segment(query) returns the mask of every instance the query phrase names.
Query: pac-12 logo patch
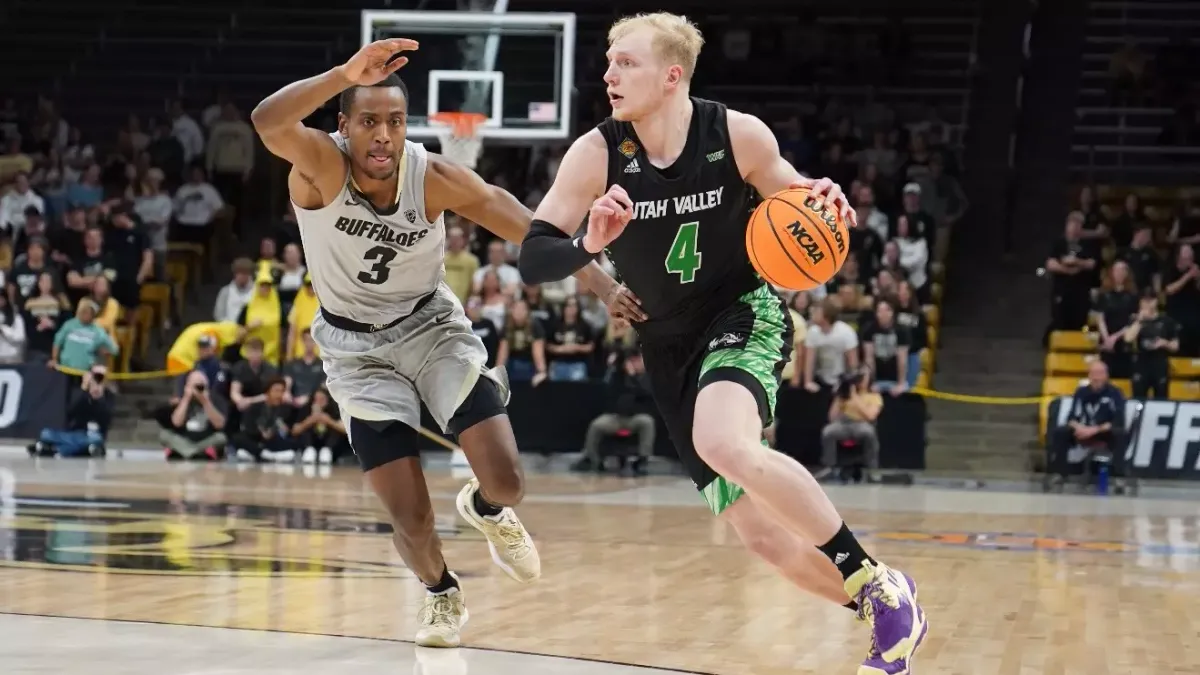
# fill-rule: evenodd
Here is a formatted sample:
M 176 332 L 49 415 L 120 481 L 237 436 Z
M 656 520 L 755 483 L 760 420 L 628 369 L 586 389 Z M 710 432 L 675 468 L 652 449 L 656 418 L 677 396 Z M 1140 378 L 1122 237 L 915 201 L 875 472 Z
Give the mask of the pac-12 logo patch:
M 404 216 L 407 221 L 411 224 L 415 224 L 417 217 L 417 212 L 413 209 L 409 209 L 404 212 Z
M 718 337 L 711 340 L 708 346 L 709 351 L 726 348 L 744 347 L 748 338 L 747 334 L 727 332 Z
M 627 138 L 622 141 L 618 147 L 618 151 L 627 158 L 633 159 L 638 149 L 637 144 Z

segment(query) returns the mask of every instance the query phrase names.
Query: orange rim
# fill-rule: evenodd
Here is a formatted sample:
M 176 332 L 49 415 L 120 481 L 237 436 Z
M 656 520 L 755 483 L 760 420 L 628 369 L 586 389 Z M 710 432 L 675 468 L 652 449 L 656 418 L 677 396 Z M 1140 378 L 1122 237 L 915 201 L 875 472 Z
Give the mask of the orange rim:
M 450 126 L 454 135 L 461 138 L 475 135 L 479 126 L 486 122 L 488 116 L 477 113 L 455 112 L 439 112 L 431 116 L 431 121 Z

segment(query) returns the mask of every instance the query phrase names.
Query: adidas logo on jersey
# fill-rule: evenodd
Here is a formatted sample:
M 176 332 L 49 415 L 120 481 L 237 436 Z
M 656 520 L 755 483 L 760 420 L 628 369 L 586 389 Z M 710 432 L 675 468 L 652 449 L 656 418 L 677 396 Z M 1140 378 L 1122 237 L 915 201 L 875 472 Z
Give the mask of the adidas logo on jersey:
M 640 167 L 636 158 L 635 157 L 625 168 L 623 172 L 627 174 L 640 173 Z

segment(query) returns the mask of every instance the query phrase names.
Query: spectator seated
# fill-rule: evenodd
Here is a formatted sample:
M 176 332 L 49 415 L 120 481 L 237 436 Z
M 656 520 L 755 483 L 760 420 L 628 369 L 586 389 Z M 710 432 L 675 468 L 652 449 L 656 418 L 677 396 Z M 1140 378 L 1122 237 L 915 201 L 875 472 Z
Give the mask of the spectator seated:
M 174 406 L 161 412 L 158 421 L 162 428 L 159 438 L 163 444 L 168 461 L 190 460 L 217 461 L 223 457 L 227 437 L 224 432 L 228 416 L 229 405 L 223 394 L 215 387 L 210 387 L 210 378 L 199 367 L 187 375 L 182 392 Z M 212 344 L 202 349 L 212 350 Z
M 847 476 L 861 476 L 865 467 L 868 482 L 878 482 L 879 456 L 879 440 L 875 428 L 875 423 L 882 409 L 883 402 L 880 394 L 871 391 L 868 373 L 857 370 L 846 373 L 841 377 L 828 413 L 828 423 L 821 432 L 822 452 L 822 468 L 814 476 L 820 480 L 835 477 L 843 479 Z
M 264 382 L 262 398 L 243 410 L 240 430 L 232 439 L 239 461 L 274 462 L 289 462 L 295 459 L 301 440 L 293 431 L 293 421 L 296 415 L 296 410 L 287 398 L 286 381 L 276 376 Z
M 1083 470 L 1084 476 L 1091 476 L 1093 464 L 1099 464 L 1101 470 L 1107 471 L 1110 466 L 1114 475 L 1118 476 L 1116 488 L 1118 492 L 1124 491 L 1129 474 L 1125 462 L 1127 439 L 1125 427 L 1125 397 L 1108 380 L 1108 369 L 1104 363 L 1098 360 L 1089 364 L 1088 381 L 1074 392 L 1071 411 L 1066 423 L 1050 431 L 1048 440 L 1047 471 L 1043 480 L 1043 489 L 1050 490 L 1053 486 L 1062 489 L 1073 464 L 1072 458 L 1082 452 L 1084 456 Z
M 104 457 L 106 453 L 105 445 L 107 433 L 111 423 L 115 402 L 113 393 L 106 388 L 107 367 L 95 364 L 82 375 L 80 389 L 70 393 L 70 401 L 68 405 L 66 429 L 43 429 L 35 442 L 27 448 L 31 456 L 50 457 L 54 456 L 71 457 Z
M 303 448 L 300 459 L 305 464 L 318 463 L 324 465 L 333 464 L 340 457 L 349 455 L 351 451 L 345 426 L 341 419 L 339 408 L 322 385 L 314 391 L 305 403 L 296 405 L 295 422 L 290 433 L 298 448 Z
M 649 393 L 649 386 L 640 349 L 636 345 L 611 354 L 608 378 L 610 412 L 600 415 L 588 425 L 582 456 L 571 468 L 577 471 L 603 470 L 608 456 L 619 457 L 623 470 L 627 465 L 634 475 L 645 475 L 647 462 L 652 455 L 657 431 L 655 419 L 651 412 L 653 406 Z M 631 462 L 625 461 L 632 455 L 637 455 Z

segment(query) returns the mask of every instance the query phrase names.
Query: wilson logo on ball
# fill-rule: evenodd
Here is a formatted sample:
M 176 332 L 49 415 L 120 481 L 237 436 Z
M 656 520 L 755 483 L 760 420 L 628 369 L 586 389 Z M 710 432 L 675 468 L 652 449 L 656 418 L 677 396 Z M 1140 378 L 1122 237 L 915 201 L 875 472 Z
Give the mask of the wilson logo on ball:
M 798 220 L 787 226 L 787 228 L 792 237 L 803 250 L 811 263 L 815 264 L 825 259 L 825 256 L 812 236 L 803 226 Z
M 803 202 L 804 206 L 811 211 L 825 224 L 827 228 L 834 237 L 835 244 L 839 252 L 845 252 L 845 242 L 841 230 L 838 225 L 837 215 L 822 206 L 818 206 L 816 202 L 812 197 L 808 197 Z

